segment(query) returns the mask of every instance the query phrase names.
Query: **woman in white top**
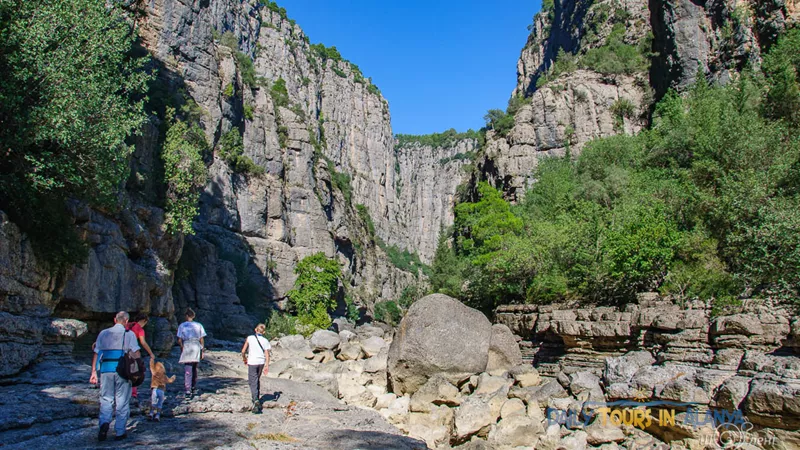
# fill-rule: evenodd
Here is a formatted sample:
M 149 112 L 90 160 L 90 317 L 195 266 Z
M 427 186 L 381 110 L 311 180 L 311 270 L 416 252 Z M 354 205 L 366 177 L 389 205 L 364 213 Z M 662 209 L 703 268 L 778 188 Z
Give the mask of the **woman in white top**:
M 261 412 L 260 391 L 260 376 L 268 374 L 270 344 L 268 340 L 262 336 L 266 328 L 264 324 L 258 324 L 255 330 L 255 334 L 248 337 L 245 342 L 242 349 L 242 355 L 244 363 L 248 366 L 248 380 L 253 404 L 252 411 L 257 414 Z
M 179 326 L 177 334 L 179 344 L 181 348 L 181 356 L 179 362 L 185 365 L 184 377 L 185 389 L 185 398 L 190 399 L 196 394 L 197 374 L 197 368 L 204 349 L 204 339 L 206 333 L 202 324 L 194 321 L 195 313 L 191 308 L 187 308 L 185 315 L 187 320 Z

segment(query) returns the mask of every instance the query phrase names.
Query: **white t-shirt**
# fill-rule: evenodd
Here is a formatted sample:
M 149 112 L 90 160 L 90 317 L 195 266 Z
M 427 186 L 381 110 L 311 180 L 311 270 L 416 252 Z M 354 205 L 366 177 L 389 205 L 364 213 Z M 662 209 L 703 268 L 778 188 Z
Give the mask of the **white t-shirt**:
M 253 366 L 261 365 L 265 364 L 266 360 L 264 355 L 264 351 L 269 351 L 271 348 L 269 341 L 261 335 L 252 335 L 247 338 L 248 348 L 247 364 Z
M 199 323 L 194 321 L 188 321 L 183 323 L 178 327 L 177 337 L 185 341 L 192 340 L 198 340 L 201 338 L 207 336 L 203 326 Z

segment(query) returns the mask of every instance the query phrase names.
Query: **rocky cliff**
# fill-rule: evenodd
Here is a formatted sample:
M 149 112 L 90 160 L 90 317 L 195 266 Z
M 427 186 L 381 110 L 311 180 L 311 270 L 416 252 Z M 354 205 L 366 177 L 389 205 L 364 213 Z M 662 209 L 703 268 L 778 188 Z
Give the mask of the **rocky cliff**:
M 566 155 L 568 149 L 574 156 L 589 140 L 621 133 L 634 133 L 645 127 L 651 105 L 671 88 L 680 90 L 694 82 L 700 73 L 711 81 L 725 82 L 745 67 L 758 67 L 762 53 L 788 25 L 798 19 L 798 9 L 794 1 L 776 0 L 763 1 L 729 0 L 695 2 L 688 0 L 661 0 L 648 2 L 621 0 L 554 0 L 534 17 L 530 35 L 517 63 L 518 83 L 511 96 L 524 98 L 523 105 L 516 110 L 512 129 L 488 133 L 486 151 L 478 161 L 479 177 L 504 190 L 510 199 L 518 199 L 533 180 L 532 172 L 542 157 Z
M 389 242 L 415 250 L 423 263 L 430 263 L 435 254 L 440 231 L 452 225 L 454 218 L 454 208 L 458 187 L 466 181 L 470 172 L 472 160 L 479 147 L 477 140 L 473 138 L 462 138 L 438 144 L 424 143 L 412 139 L 408 141 L 398 142 L 395 147 L 398 164 L 395 169 L 397 173 L 397 208 L 394 225 Z
M 385 241 L 408 249 L 417 233 L 405 230 L 413 222 L 416 230 L 438 227 L 438 222 L 424 222 L 445 209 L 444 203 L 401 218 L 398 211 L 413 201 L 409 192 L 402 205 L 398 198 L 404 191 L 398 180 L 406 169 L 406 189 L 429 189 L 412 180 L 415 172 L 431 173 L 413 152 L 395 152 L 387 100 L 357 66 L 343 59 L 336 49 L 312 44 L 300 28 L 278 6 L 228 0 L 182 2 L 163 0 L 148 2 L 125 2 L 158 76 L 151 89 L 149 107 L 166 104 L 184 112 L 202 128 L 210 151 L 205 156 L 209 177 L 201 195 L 194 236 L 172 236 L 165 231 L 161 152 L 167 120 L 155 112 L 136 138 L 130 178 L 118 211 L 97 211 L 76 203 L 70 206 L 76 228 L 90 247 L 88 262 L 55 275 L 39 266 L 26 237 L 3 214 L 0 268 L 0 311 L 13 316 L 0 331 L 0 354 L 18 354 L 3 372 L 14 373 L 47 352 L 40 332 L 21 340 L 15 323 L 54 317 L 84 320 L 92 331 L 109 323 L 115 310 L 144 311 L 154 316 L 150 326 L 155 349 L 168 350 L 180 311 L 191 305 L 213 335 L 235 335 L 249 332 L 269 301 L 281 301 L 294 283 L 294 266 L 301 258 L 319 251 L 342 262 L 345 279 L 341 291 L 367 307 L 376 300 L 397 298 L 405 286 L 418 284 L 422 275 L 397 269 L 377 243 L 367 222 L 374 224 L 374 233 Z M 238 169 L 220 150 L 222 139 L 233 134 L 241 136 L 241 156 L 252 161 L 253 171 Z

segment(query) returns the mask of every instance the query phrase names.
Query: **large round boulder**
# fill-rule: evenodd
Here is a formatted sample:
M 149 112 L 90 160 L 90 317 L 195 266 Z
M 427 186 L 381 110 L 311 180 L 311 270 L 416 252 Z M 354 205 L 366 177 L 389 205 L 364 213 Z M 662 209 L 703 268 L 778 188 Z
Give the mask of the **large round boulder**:
M 466 306 L 457 300 L 442 294 L 432 294 L 419 300 L 412 305 L 400 323 L 389 349 L 388 362 L 388 370 L 393 392 L 399 395 L 403 393 L 413 393 L 433 375 L 441 374 L 451 383 L 456 384 L 473 374 L 481 373 L 486 369 L 492 330 L 492 325 L 482 313 Z

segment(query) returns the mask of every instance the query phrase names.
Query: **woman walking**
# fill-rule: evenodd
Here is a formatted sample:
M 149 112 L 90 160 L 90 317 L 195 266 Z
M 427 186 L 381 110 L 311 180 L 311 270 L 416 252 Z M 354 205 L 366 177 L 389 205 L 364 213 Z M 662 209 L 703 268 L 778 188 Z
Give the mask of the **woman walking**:
M 149 354 L 151 361 L 155 359 L 154 354 L 146 341 L 144 327 L 148 324 L 149 318 L 147 314 L 140 311 L 135 317 L 134 322 L 129 322 L 127 326 L 127 330 L 133 332 L 142 348 Z M 138 399 L 138 392 L 137 387 L 132 387 L 132 405 L 138 407 L 139 402 Z
M 248 381 L 253 404 L 252 411 L 257 414 L 261 412 L 260 391 L 260 378 L 262 374 L 267 376 L 270 358 L 269 353 L 271 346 L 269 342 L 263 335 L 266 328 L 264 324 L 258 324 L 255 330 L 255 334 L 247 338 L 242 348 L 242 355 L 244 362 L 248 367 Z
M 185 365 L 184 376 L 185 398 L 190 399 L 196 394 L 197 372 L 198 363 L 203 358 L 205 330 L 201 324 L 194 321 L 195 313 L 191 308 L 187 308 L 185 313 L 186 321 L 179 326 L 177 334 L 179 344 L 181 348 L 181 356 L 179 362 Z

